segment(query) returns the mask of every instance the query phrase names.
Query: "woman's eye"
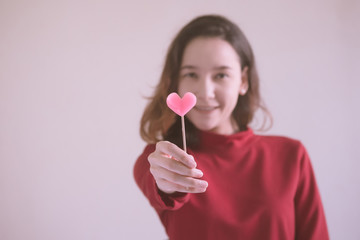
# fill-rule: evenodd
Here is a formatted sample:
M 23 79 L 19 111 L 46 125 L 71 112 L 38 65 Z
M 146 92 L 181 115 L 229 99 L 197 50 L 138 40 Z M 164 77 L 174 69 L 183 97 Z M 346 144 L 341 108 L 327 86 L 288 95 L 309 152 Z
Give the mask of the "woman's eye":
M 183 75 L 185 76 L 183 77 L 191 78 L 195 78 L 198 76 L 194 73 L 187 73 Z
M 229 75 L 222 73 L 220 73 L 216 75 L 215 78 L 218 79 L 223 79 L 227 77 Z

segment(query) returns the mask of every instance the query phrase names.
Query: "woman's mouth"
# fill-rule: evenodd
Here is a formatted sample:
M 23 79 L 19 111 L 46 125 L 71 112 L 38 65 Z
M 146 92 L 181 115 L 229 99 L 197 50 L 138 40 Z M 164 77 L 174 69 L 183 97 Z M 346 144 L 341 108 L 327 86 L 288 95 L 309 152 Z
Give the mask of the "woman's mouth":
M 218 108 L 218 106 L 195 106 L 195 109 L 200 112 L 209 113 Z

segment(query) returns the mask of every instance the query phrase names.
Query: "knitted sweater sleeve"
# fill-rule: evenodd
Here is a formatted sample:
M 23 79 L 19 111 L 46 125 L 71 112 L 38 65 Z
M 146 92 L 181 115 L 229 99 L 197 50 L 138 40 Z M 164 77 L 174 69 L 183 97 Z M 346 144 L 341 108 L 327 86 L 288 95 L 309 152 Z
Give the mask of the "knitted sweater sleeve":
M 149 154 L 155 150 L 155 145 L 151 144 L 146 146 L 142 154 L 140 155 L 135 164 L 133 174 L 134 172 L 134 177 L 137 184 L 143 193 L 148 199 L 150 203 L 155 209 L 159 213 L 164 210 L 176 210 L 180 208 L 189 200 L 190 194 L 180 193 L 177 192 L 173 194 L 166 194 L 160 191 L 157 186 L 155 180 L 150 171 L 150 165 L 147 159 Z
M 299 173 L 299 178 L 297 188 L 295 195 L 296 236 L 295 239 L 320 240 L 325 240 L 329 239 L 329 236 L 323 207 L 317 185 L 313 169 L 307 152 L 302 144 L 298 156 L 300 160 L 299 165 L 300 172 Z

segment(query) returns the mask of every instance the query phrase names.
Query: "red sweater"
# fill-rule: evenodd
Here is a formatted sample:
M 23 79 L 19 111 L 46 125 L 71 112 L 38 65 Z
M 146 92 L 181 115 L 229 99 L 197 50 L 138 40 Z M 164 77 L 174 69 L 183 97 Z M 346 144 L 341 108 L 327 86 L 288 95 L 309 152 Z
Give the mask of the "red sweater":
M 167 195 L 159 191 L 153 177 L 150 172 L 147 157 L 155 149 L 155 145 L 148 145 L 138 159 L 134 168 L 134 174 L 136 182 L 158 214 L 171 240 L 182 239 L 190 240 L 233 239 L 256 239 L 263 240 L 268 239 L 279 240 L 286 239 L 321 240 L 329 238 L 325 216 L 312 167 L 306 150 L 299 141 L 284 137 L 255 135 L 249 127 L 248 130 L 231 135 L 222 135 L 206 132 L 200 132 L 201 146 L 195 150 L 189 149 L 188 153 L 194 156 L 198 169 L 202 170 L 204 174 L 203 179 L 207 181 L 209 185 L 205 193 L 195 194 L 176 193 L 171 195 Z

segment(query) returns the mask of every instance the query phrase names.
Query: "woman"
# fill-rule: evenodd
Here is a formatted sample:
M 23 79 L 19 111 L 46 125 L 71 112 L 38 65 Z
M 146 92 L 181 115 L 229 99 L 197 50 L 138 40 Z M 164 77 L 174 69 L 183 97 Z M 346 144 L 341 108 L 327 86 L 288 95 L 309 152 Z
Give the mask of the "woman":
M 181 30 L 170 45 L 161 78 L 154 94 L 144 112 L 141 122 L 141 135 L 148 144 L 136 162 L 134 172 L 136 182 L 157 212 L 170 239 L 322 239 L 329 239 L 325 216 L 311 163 L 305 148 L 299 141 L 285 137 L 256 135 L 249 126 L 257 109 L 268 110 L 262 105 L 259 90 L 259 80 L 251 47 L 244 35 L 237 25 L 222 16 L 206 15 L 194 19 Z M 180 119 L 166 107 L 166 98 L 170 92 L 178 92 L 181 96 L 190 91 L 197 96 L 197 104 L 186 116 L 188 154 L 181 149 L 181 130 Z

